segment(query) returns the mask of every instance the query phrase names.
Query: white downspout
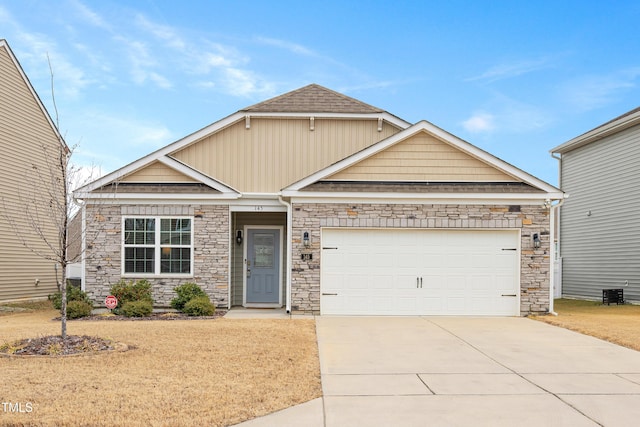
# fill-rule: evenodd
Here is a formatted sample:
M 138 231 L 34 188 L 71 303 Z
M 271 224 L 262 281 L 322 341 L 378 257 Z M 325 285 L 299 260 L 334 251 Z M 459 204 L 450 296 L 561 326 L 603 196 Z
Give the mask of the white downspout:
M 86 252 L 87 248 L 86 239 L 86 203 L 81 203 L 81 252 L 80 256 L 81 262 L 81 290 L 86 292 L 86 274 L 85 270 L 86 266 Z
M 550 206 L 550 266 L 549 307 L 549 313 L 555 316 L 559 315 L 554 310 L 555 279 L 554 269 L 554 265 L 556 261 L 556 251 L 554 239 L 556 231 L 555 220 L 557 213 L 557 209 L 561 207 L 565 200 L 561 199 L 558 204 Z M 562 183 L 562 158 L 551 152 L 551 156 L 558 161 L 558 177 L 560 190 Z M 560 226 L 558 223 L 558 250 L 560 247 L 560 238 L 559 234 Z
M 286 313 L 289 314 L 291 313 L 291 278 L 292 256 L 292 207 L 290 203 L 283 200 L 281 194 L 278 198 L 279 202 L 287 207 L 287 224 L 286 265 L 287 272 L 286 277 Z
M 549 297 L 549 313 L 557 317 L 557 314 L 554 310 L 554 303 L 555 281 L 554 266 L 556 255 L 555 245 L 554 241 L 555 231 L 555 221 L 556 211 L 564 202 L 564 200 L 560 200 L 558 204 L 550 206 L 550 274 Z

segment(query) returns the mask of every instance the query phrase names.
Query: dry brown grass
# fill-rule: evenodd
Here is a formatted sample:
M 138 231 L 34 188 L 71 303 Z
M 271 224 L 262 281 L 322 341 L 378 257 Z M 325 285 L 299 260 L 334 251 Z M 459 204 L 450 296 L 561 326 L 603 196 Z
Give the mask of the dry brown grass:
M 9 413 L 0 408 L 0 425 L 73 426 L 77 425 L 184 426 L 223 426 L 230 425 L 319 397 L 321 393 L 319 366 L 314 321 L 305 319 L 285 320 L 243 320 L 218 319 L 214 320 L 128 321 L 70 321 L 67 332 L 71 335 L 94 335 L 135 346 L 135 350 L 70 357 L 0 357 L 0 401 L 33 405 L 31 413 Z M 59 323 L 51 320 L 57 313 L 51 310 L 17 313 L 0 317 L 0 342 L 60 333 Z
M 589 335 L 640 351 L 640 305 L 603 305 L 598 302 L 577 300 L 561 299 L 555 301 L 554 306 L 558 316 L 547 315 L 533 318 L 541 321 Z

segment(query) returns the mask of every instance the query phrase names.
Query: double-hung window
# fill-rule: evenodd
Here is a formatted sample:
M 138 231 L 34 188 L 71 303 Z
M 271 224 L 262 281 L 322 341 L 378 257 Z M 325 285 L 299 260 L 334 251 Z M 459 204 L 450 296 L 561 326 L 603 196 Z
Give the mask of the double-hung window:
M 193 275 L 193 219 L 189 217 L 125 217 L 123 223 L 123 274 L 128 275 Z

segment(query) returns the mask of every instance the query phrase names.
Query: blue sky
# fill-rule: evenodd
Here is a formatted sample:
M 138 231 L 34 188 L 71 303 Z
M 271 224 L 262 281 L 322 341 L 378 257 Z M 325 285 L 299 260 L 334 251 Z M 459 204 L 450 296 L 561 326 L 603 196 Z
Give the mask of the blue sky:
M 634 1 L 322 1 L 176 1 L 0 0 L 0 37 L 7 40 L 52 116 L 54 116 L 47 53 L 53 67 L 59 126 L 69 145 L 78 145 L 73 160 L 80 165 L 98 164 L 103 173 L 115 170 L 163 146 L 250 105 L 314 82 L 369 103 L 413 123 L 424 119 L 552 184 L 557 184 L 557 163 L 547 152 L 554 147 L 640 105 L 640 2 Z

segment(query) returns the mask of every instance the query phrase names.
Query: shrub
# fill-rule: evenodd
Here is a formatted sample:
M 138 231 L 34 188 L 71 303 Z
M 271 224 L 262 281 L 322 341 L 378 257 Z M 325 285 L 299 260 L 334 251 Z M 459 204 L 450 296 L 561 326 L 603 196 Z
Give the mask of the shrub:
M 92 308 L 92 302 L 84 291 L 79 287 L 67 284 L 67 301 L 68 305 L 71 301 L 79 301 L 87 303 Z M 62 303 L 62 295 L 61 291 L 58 291 L 48 297 L 52 302 L 55 309 L 60 310 Z
M 148 316 L 152 313 L 153 309 L 153 305 L 151 301 L 145 300 L 139 300 L 137 301 L 129 301 L 124 303 L 120 311 L 124 315 L 128 317 L 144 317 Z
M 214 314 L 215 310 L 215 306 L 210 302 L 209 297 L 205 295 L 206 296 L 199 296 L 192 299 L 185 304 L 182 311 L 190 316 L 210 316 Z
M 84 301 L 77 300 L 73 300 L 68 302 L 67 307 L 67 319 L 74 319 L 89 316 L 92 311 L 92 305 Z
M 188 282 L 173 289 L 177 294 L 176 298 L 172 299 L 171 303 L 171 307 L 180 311 L 182 311 L 186 303 L 193 299 L 193 298 L 207 296 L 206 294 L 197 284 Z
M 111 287 L 110 291 L 118 300 L 118 304 L 114 312 L 119 314 L 125 304 L 128 302 L 147 301 L 152 308 L 153 302 L 151 291 L 151 283 L 145 279 L 139 280 L 134 283 L 133 281 L 126 281 L 122 279 Z

